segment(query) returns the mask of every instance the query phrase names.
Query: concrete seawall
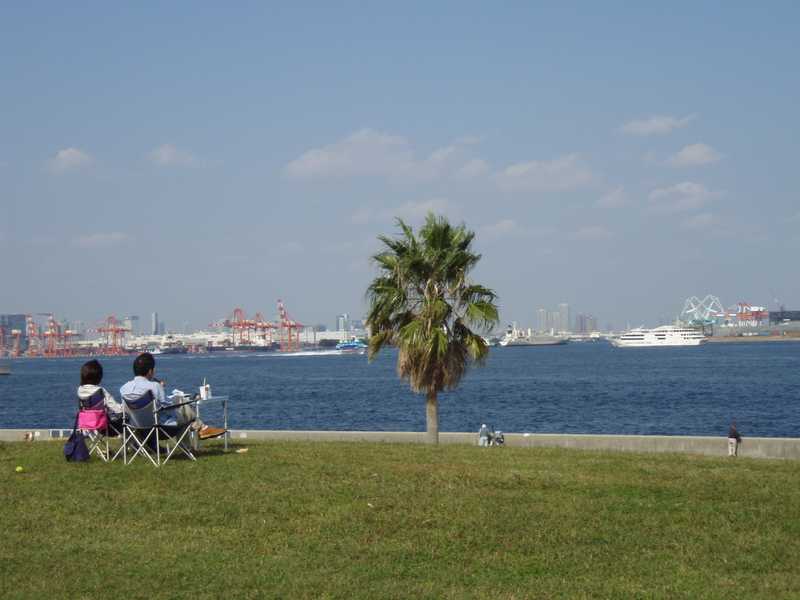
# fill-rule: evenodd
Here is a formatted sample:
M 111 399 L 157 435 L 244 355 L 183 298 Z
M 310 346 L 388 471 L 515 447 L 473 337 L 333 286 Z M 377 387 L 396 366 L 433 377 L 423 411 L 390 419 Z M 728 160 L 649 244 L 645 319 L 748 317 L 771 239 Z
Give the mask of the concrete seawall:
M 723 437 L 623 435 L 561 434 L 531 434 L 505 433 L 505 438 L 507 446 L 524 447 L 556 447 L 595 451 L 614 451 L 683 453 L 714 456 L 727 456 L 727 439 Z M 424 443 L 425 434 L 421 432 L 330 431 L 260 430 L 231 430 L 231 442 L 244 443 L 251 441 L 304 441 L 345 442 L 362 441 L 382 443 Z M 739 455 L 743 457 L 761 458 L 800 459 L 800 438 L 749 438 L 745 437 L 740 447 Z M 71 429 L 0 429 L 0 441 L 22 441 L 32 433 L 34 441 L 65 439 L 70 434 Z M 477 433 L 442 432 L 439 439 L 442 444 L 477 445 Z

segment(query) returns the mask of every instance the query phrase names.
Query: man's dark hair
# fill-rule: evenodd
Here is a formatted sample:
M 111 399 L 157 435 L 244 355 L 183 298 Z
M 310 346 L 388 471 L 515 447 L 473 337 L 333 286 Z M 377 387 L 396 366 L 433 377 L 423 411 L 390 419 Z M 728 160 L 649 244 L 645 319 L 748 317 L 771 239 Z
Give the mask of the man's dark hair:
M 82 365 L 80 373 L 80 385 L 99 385 L 102 380 L 103 374 L 103 369 L 99 361 L 93 359 Z
M 155 368 L 155 360 L 152 354 L 148 352 L 145 352 L 136 357 L 133 366 L 134 376 L 146 376 L 149 371 Z

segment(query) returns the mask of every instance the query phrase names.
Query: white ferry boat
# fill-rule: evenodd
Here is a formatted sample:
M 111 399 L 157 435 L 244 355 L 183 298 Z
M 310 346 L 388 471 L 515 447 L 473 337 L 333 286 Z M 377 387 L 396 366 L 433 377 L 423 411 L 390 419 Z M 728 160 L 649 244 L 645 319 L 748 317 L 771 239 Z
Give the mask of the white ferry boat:
M 707 341 L 703 332 L 697 329 L 672 326 L 661 326 L 654 329 L 636 328 L 610 340 L 615 347 L 651 347 L 674 346 L 699 346 Z

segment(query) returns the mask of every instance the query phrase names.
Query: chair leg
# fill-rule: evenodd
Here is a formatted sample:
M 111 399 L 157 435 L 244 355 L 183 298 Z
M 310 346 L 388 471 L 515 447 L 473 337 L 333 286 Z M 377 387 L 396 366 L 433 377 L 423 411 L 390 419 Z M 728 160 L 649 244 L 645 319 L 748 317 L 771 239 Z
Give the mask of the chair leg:
M 96 454 L 99 458 L 105 462 L 109 461 L 107 436 L 101 436 L 100 431 L 89 431 L 86 435 L 89 440 L 88 446 L 89 454 Z M 105 443 L 105 451 L 103 446 Z
M 186 427 L 177 438 L 162 430 L 162 432 L 166 438 L 174 443 L 171 449 L 168 450 L 168 453 L 164 460 L 163 464 L 165 463 L 179 450 L 191 460 L 196 462 L 196 458 L 189 447 L 187 447 L 184 441 L 191 428 Z
M 160 466 L 160 454 L 158 448 L 158 438 L 156 433 L 156 455 L 158 460 L 154 460 L 153 456 L 147 447 L 147 443 L 156 429 L 154 428 L 149 430 L 146 436 L 141 440 L 137 437 L 135 431 L 128 430 L 129 434 L 128 441 L 132 440 L 136 447 L 135 452 L 128 458 L 126 458 L 126 464 L 131 464 L 139 454 L 146 456 L 155 467 Z M 123 444 L 127 447 L 127 443 Z

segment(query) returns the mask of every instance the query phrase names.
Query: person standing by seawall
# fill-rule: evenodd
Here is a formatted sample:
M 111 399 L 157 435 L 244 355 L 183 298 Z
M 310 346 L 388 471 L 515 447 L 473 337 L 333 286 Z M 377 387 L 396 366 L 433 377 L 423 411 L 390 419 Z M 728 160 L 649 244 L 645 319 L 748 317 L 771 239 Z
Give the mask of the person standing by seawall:
M 732 456 L 734 457 L 738 456 L 738 448 L 741 441 L 741 436 L 737 429 L 735 420 L 731 424 L 728 434 L 728 456 Z

